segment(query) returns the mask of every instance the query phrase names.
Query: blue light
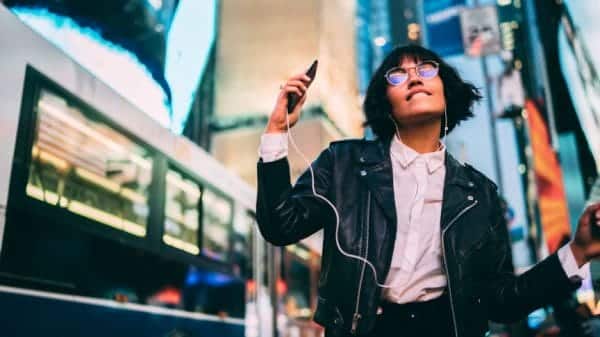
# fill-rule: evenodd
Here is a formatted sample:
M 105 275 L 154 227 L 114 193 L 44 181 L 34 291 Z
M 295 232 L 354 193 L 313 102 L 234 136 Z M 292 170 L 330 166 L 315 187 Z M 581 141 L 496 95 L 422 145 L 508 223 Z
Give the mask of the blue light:
M 538 329 L 546 319 L 547 317 L 546 311 L 542 308 L 543 309 L 538 309 L 534 311 L 527 316 L 527 322 L 528 326 L 532 329 Z
M 159 10 L 162 6 L 163 5 L 162 0 L 147 0 L 148 4 L 152 6 L 155 10 Z
M 200 284 L 216 287 L 227 285 L 231 283 L 236 280 L 234 278 L 228 275 L 216 272 L 203 270 L 199 269 L 191 266 L 186 277 L 185 284 L 187 287 L 192 286 Z

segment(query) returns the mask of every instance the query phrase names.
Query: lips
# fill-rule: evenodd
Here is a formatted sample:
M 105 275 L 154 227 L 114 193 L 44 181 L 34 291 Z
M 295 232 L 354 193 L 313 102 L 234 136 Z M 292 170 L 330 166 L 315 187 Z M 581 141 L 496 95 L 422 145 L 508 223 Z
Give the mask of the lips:
M 408 101 L 413 98 L 416 94 L 421 93 L 425 94 L 429 96 L 431 96 L 431 94 L 428 90 L 420 88 L 419 89 L 415 89 L 409 92 L 407 96 L 406 95 L 406 100 Z

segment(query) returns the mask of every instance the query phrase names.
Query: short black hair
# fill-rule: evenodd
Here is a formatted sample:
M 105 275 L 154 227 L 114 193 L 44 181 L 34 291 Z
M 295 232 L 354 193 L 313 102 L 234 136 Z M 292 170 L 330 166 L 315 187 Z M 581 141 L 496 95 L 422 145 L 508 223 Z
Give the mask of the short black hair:
M 390 118 L 392 106 L 387 96 L 387 81 L 384 76 L 387 70 L 400 64 L 403 58 L 412 58 L 416 61 L 436 61 L 439 65 L 439 75 L 443 83 L 446 106 L 446 111 L 448 118 L 448 133 L 454 129 L 460 122 L 468 119 L 473 116 L 472 107 L 482 97 L 475 86 L 462 80 L 457 71 L 443 60 L 434 52 L 418 45 L 397 46 L 390 52 L 375 72 L 369 84 L 363 106 L 366 119 L 364 125 L 369 126 L 377 137 L 384 140 L 389 140 L 395 134 L 395 126 Z M 443 136 L 443 128 L 439 137 Z

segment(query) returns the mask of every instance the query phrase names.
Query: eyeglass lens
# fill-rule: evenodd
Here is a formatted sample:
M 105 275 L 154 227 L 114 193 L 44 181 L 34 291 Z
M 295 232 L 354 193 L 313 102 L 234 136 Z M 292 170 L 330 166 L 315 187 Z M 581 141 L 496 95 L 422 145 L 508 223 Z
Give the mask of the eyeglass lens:
M 432 78 L 436 76 L 438 72 L 438 67 L 436 63 L 428 61 L 420 63 L 414 67 L 418 76 L 424 79 L 428 79 Z M 386 76 L 390 84 L 394 85 L 398 85 L 404 83 L 408 78 L 408 71 L 410 68 L 406 69 L 398 67 L 388 71 Z

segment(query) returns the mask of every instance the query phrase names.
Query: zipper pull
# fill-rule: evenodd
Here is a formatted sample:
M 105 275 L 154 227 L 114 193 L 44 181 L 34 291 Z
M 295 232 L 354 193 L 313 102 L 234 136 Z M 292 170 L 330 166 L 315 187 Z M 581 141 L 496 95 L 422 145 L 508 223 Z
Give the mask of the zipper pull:
M 353 316 L 351 330 L 351 334 L 356 334 L 356 333 L 358 322 L 361 318 L 362 317 L 360 313 L 356 312 L 355 312 Z

